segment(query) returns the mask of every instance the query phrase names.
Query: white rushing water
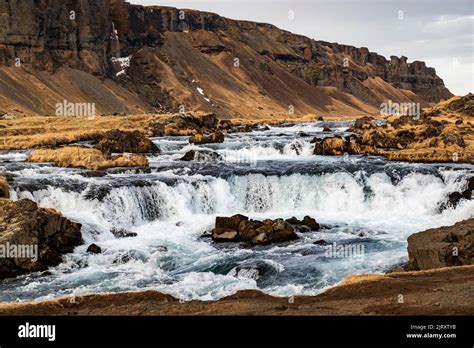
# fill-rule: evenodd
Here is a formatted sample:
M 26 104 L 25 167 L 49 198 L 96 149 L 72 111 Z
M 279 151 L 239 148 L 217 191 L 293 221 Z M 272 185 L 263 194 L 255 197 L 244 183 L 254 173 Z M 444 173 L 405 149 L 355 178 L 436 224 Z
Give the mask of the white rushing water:
M 455 208 L 441 209 L 449 194 L 461 190 L 474 171 L 470 165 L 445 166 L 388 163 L 380 159 L 352 156 L 348 159 L 313 156 L 312 136 L 323 136 L 320 123 L 281 127 L 272 127 L 268 130 L 228 136 L 224 144 L 214 144 L 203 147 L 190 146 L 184 138 L 163 138 L 154 140 L 164 151 L 163 155 L 151 158 L 152 171 L 135 173 L 131 170 L 110 173 L 102 177 L 81 176 L 81 171 L 25 164 L 5 169 L 15 175 L 12 191 L 14 198 L 30 198 L 41 206 L 56 208 L 73 220 L 82 223 L 84 244 L 65 257 L 61 265 L 51 268 L 49 275 L 30 275 L 0 283 L 0 300 L 7 301 L 51 297 L 73 293 L 154 289 L 185 299 L 214 300 L 242 289 L 259 289 L 275 295 L 316 294 L 336 284 L 349 274 L 367 272 L 382 272 L 406 259 L 406 239 L 412 233 L 434 227 L 448 225 L 474 216 L 474 200 L 464 200 Z M 234 245 L 218 245 L 201 235 L 211 229 L 216 216 L 228 216 L 239 212 L 257 219 L 314 216 L 323 227 L 319 232 L 300 234 L 300 239 L 290 243 L 247 249 Z M 313 243 L 322 240 L 329 244 L 364 245 L 363 257 L 327 257 L 328 245 Z M 190 149 L 214 150 L 224 157 L 221 162 L 193 163 L 179 161 L 183 154 Z M 125 228 L 138 234 L 135 238 L 116 239 L 110 231 L 112 227 Z M 100 245 L 104 253 L 95 255 L 85 253 L 91 242 Z M 347 124 L 331 124 L 335 134 L 344 134 Z

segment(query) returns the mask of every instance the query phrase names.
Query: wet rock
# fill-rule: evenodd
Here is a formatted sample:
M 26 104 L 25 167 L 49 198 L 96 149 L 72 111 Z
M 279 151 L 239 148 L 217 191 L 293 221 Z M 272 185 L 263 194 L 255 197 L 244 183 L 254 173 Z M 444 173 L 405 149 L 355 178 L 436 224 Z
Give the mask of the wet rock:
M 298 133 L 299 137 L 308 137 L 311 135 L 305 132 L 300 132 Z
M 4 177 L 0 176 L 0 198 L 10 198 L 9 186 L 8 183 Z
M 230 130 L 233 126 L 233 124 L 231 120 L 219 120 L 217 126 L 219 130 L 223 130 L 225 131 Z
M 244 242 L 248 242 L 250 241 L 258 235 L 257 229 L 264 225 L 263 224 L 263 223 L 259 221 L 251 220 L 244 220 L 240 222 L 239 227 L 239 234 L 240 240 Z
M 298 156 L 302 154 L 303 150 L 303 144 L 299 141 L 294 141 L 294 142 L 290 144 L 290 150 L 294 151 Z
M 310 143 L 314 144 L 314 148 L 313 153 L 315 155 L 323 155 L 323 147 L 322 145 L 323 139 L 322 139 L 315 137 Z
M 115 228 L 115 227 L 110 230 L 110 231 L 115 237 L 116 238 L 127 238 L 136 237 L 137 235 L 137 233 L 128 231 L 128 230 L 121 228 Z
M 0 259 L 0 278 L 13 277 L 22 274 L 45 270 L 49 267 L 57 265 L 62 261 L 62 255 L 73 251 L 74 247 L 82 244 L 81 224 L 75 223 L 63 217 L 58 211 L 51 209 L 38 208 L 36 203 L 27 199 L 16 201 L 5 199 L 0 199 L 0 253 L 4 253 Z M 29 253 L 26 258 L 17 257 L 12 251 L 17 252 L 20 247 L 28 249 Z
M 81 176 L 90 178 L 103 177 L 107 176 L 107 174 L 105 171 L 93 170 L 87 170 L 89 171 L 81 172 L 80 174 Z
M 160 153 L 160 149 L 152 141 L 139 131 L 131 131 L 111 130 L 104 133 L 101 139 L 95 147 L 106 154 L 117 153 L 143 153 L 156 154 Z
M 242 221 L 248 220 L 248 217 L 245 216 L 240 214 L 239 214 L 229 217 L 216 217 L 215 226 L 215 228 L 230 229 L 236 230 L 240 227 L 239 226 Z
M 102 253 L 102 248 L 95 244 L 91 244 L 87 249 L 87 253 L 95 254 L 99 254 Z
M 453 226 L 437 228 L 432 229 L 411 235 L 408 239 L 408 251 L 409 257 L 408 270 L 423 270 L 462 265 L 470 265 L 474 264 L 474 219 L 470 219 L 458 223 Z
M 157 251 L 162 252 L 167 252 L 168 250 L 169 249 L 165 246 L 157 246 L 156 249 Z
M 214 143 L 223 143 L 225 139 L 224 138 L 224 134 L 220 132 L 216 132 L 209 135 L 197 134 L 193 136 L 189 139 L 189 142 L 193 144 L 200 145 Z
M 188 132 L 211 132 L 215 130 L 218 125 L 218 121 L 215 114 L 211 113 L 205 114 L 181 114 L 173 116 L 164 120 L 165 128 L 165 135 L 180 135 L 191 134 Z
M 329 243 L 324 240 L 319 240 L 312 243 L 315 245 L 326 245 Z
M 213 151 L 203 150 L 190 150 L 179 160 L 184 161 L 196 161 L 200 162 L 217 161 L 222 161 L 223 157 L 218 153 Z
M 279 243 L 293 240 L 298 239 L 298 238 L 292 226 L 287 222 L 282 219 L 278 219 L 276 220 L 275 220 L 272 227 L 273 228 L 273 232 L 274 233 L 269 236 L 272 243 Z
M 474 177 L 471 177 L 467 182 L 467 183 L 463 191 L 459 192 L 455 192 L 451 193 L 448 197 L 448 205 L 451 207 L 456 208 L 462 199 L 468 200 L 472 199 L 473 194 L 474 190 Z M 444 210 L 445 206 L 440 210 Z
M 272 220 L 268 219 L 263 221 L 250 220 L 246 217 L 242 215 L 236 215 L 228 218 L 222 217 L 216 218 L 216 225 L 212 232 L 212 239 L 216 242 L 241 242 L 248 246 L 261 245 L 267 245 L 273 243 L 280 243 L 293 240 L 298 238 L 292 225 L 282 219 Z
M 325 126 L 323 128 L 323 132 L 332 132 L 332 131 L 329 127 Z
M 239 241 L 239 236 L 237 231 L 233 229 L 221 228 L 214 228 L 212 232 L 212 238 L 214 242 L 235 242 Z
M 315 219 L 309 216 L 304 216 L 303 220 L 299 220 L 295 217 L 290 218 L 285 221 L 287 222 L 293 226 L 296 227 L 299 232 L 317 231 L 320 229 L 320 225 L 317 223 Z

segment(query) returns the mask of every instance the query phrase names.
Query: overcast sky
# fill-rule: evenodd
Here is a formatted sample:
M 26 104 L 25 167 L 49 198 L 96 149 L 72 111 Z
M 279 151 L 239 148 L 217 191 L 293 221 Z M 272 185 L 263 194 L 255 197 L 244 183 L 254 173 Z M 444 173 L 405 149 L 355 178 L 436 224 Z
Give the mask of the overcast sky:
M 447 87 L 456 95 L 463 95 L 474 91 L 474 0 L 468 0 L 302 0 L 128 0 L 135 4 L 169 6 L 214 12 L 225 17 L 270 23 L 284 29 L 316 39 L 347 44 L 359 47 L 367 47 L 371 50 L 387 57 L 391 55 L 406 56 L 410 62 L 414 60 L 421 60 L 426 62 L 428 66 L 435 67 L 438 75 L 443 79 Z

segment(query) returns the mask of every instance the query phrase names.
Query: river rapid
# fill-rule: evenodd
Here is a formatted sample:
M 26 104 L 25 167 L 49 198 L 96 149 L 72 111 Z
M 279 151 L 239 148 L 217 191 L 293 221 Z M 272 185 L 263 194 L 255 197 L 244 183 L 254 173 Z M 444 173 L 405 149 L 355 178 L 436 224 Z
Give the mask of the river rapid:
M 313 155 L 312 138 L 346 133 L 350 122 L 316 122 L 267 127 L 250 133 L 228 134 L 224 143 L 201 146 L 190 145 L 186 137 L 165 137 L 152 139 L 162 150 L 162 155 L 150 157 L 150 168 L 112 169 L 101 173 L 84 170 L 59 168 L 46 164 L 25 163 L 29 151 L 0 152 L 0 174 L 14 175 L 11 191 L 13 199 L 30 198 L 43 207 L 56 208 L 72 221 L 81 222 L 84 244 L 65 256 L 62 264 L 43 272 L 0 281 L 0 301 L 21 301 L 84 293 L 134 291 L 152 289 L 183 299 L 215 300 L 244 289 L 258 289 L 275 296 L 315 295 L 336 284 L 352 273 L 383 272 L 407 260 L 407 237 L 416 232 L 457 222 L 474 216 L 474 200 L 464 200 L 455 208 L 441 209 L 450 193 L 460 190 L 474 173 L 474 166 L 466 164 L 414 164 L 387 161 L 382 158 L 357 156 L 325 157 Z M 296 241 L 262 247 L 243 248 L 236 244 L 215 244 L 208 235 L 217 216 L 229 216 L 237 213 L 258 219 L 312 216 L 322 225 L 321 231 L 300 234 Z M 207 149 L 221 154 L 223 160 L 186 162 L 179 160 L 188 150 Z M 341 255 L 327 252 L 337 246 L 355 246 L 364 252 L 357 255 Z M 122 228 L 138 234 L 131 238 L 114 238 L 111 228 Z M 92 242 L 103 249 L 102 254 L 90 254 L 85 251 Z M 332 129 L 331 133 L 323 132 L 324 124 Z

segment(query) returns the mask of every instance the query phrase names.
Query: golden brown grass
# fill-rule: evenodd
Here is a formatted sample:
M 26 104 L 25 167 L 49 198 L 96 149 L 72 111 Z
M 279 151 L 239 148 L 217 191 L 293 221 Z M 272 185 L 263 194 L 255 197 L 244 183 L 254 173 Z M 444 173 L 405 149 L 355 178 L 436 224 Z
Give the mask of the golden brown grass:
M 138 130 L 147 134 L 149 122 L 154 121 L 165 121 L 169 118 L 177 116 L 179 114 L 143 114 L 130 116 L 99 116 L 92 119 L 72 117 L 44 116 L 21 117 L 5 120 L 0 120 L 0 150 L 31 149 L 43 146 L 57 146 L 70 144 L 76 142 L 96 139 L 104 132 L 114 129 L 130 131 Z M 292 117 L 270 118 L 259 120 L 237 119 L 231 121 L 240 125 L 255 124 L 276 124 L 288 122 L 297 122 L 312 121 L 318 118 L 314 115 L 307 115 L 303 117 Z M 194 135 L 197 131 L 193 129 L 178 129 L 175 124 L 171 123 L 165 126 L 166 135 Z M 196 117 L 205 113 L 195 113 Z
M 62 167 L 79 168 L 84 168 L 94 170 L 98 170 L 116 167 L 127 167 L 148 166 L 148 161 L 144 155 L 129 154 L 107 158 L 100 150 L 82 147 L 75 147 L 71 146 L 57 149 L 39 149 L 34 151 L 28 159 L 29 162 L 42 163 L 53 163 L 58 166 Z

